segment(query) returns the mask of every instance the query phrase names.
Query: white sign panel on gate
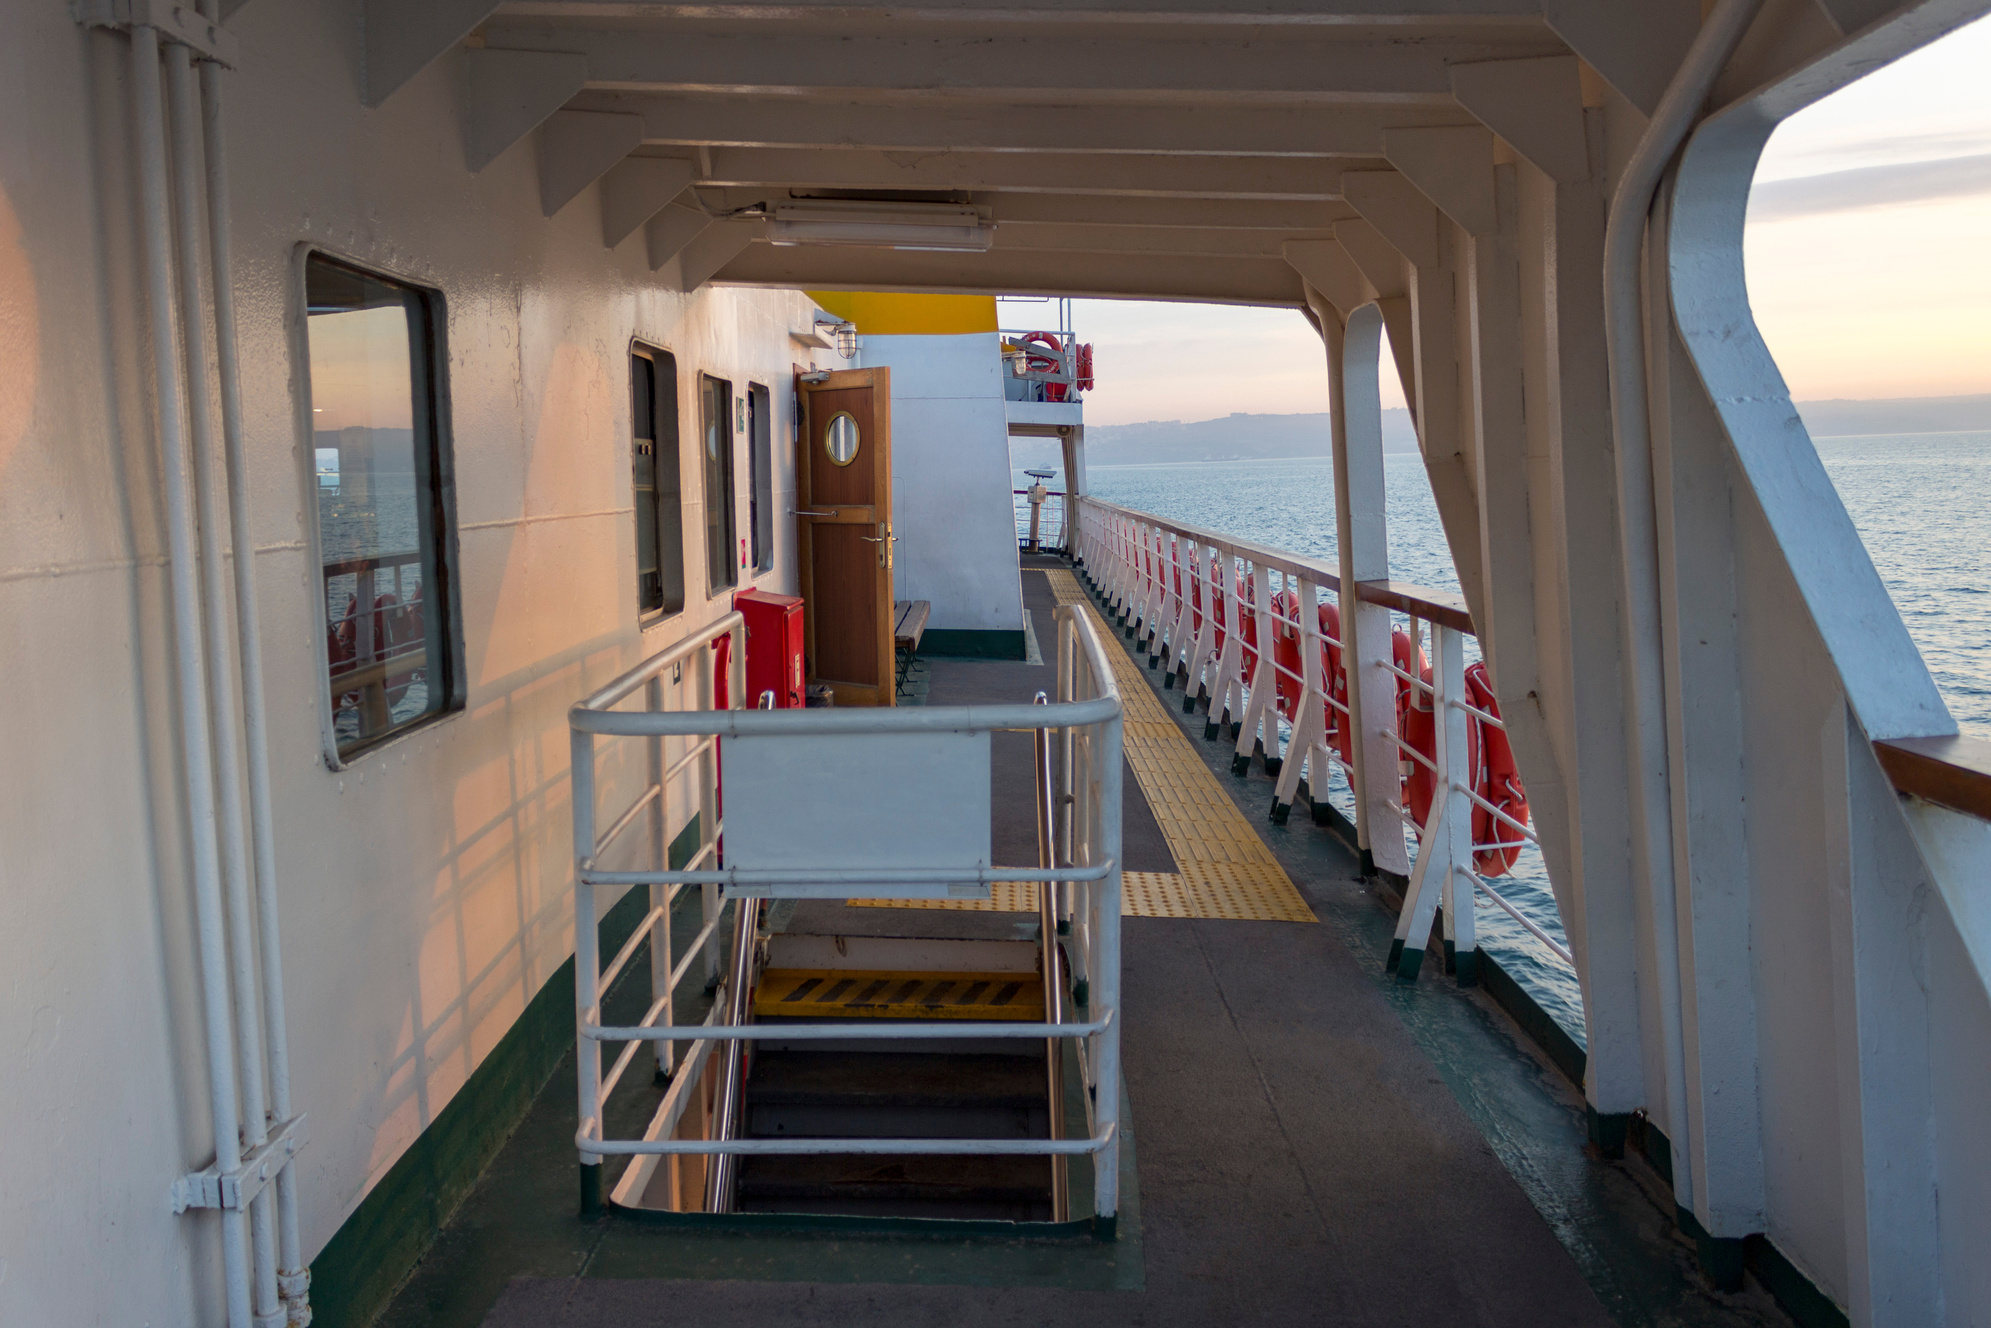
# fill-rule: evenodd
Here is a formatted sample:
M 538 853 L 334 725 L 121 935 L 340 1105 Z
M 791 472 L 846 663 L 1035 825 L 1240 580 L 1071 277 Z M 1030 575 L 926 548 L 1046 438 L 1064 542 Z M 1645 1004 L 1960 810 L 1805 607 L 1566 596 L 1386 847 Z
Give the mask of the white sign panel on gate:
M 986 883 L 867 883 L 861 873 L 878 870 L 968 871 L 992 866 L 990 739 L 988 732 L 945 731 L 912 733 L 730 736 L 722 739 L 725 866 L 742 870 L 820 870 L 829 878 L 819 883 L 728 886 L 728 896 L 779 898 L 989 898 Z

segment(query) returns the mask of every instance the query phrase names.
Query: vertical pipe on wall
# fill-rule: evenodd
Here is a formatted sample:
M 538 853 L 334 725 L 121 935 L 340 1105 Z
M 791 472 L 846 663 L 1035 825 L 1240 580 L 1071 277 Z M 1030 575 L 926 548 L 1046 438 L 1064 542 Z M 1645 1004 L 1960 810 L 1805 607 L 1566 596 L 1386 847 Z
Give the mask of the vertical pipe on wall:
M 208 656 L 206 674 L 221 817 L 220 850 L 244 1146 L 251 1151 L 268 1142 L 268 1118 L 249 876 L 247 811 L 244 804 L 240 722 L 235 703 L 231 610 L 234 596 L 220 542 L 221 519 L 214 462 L 214 421 L 208 386 L 211 376 L 201 282 L 202 180 L 198 92 L 188 47 L 176 43 L 165 52 L 170 103 L 177 255 L 193 478 L 199 526 L 198 558 L 207 611 L 203 621 Z M 253 1302 L 258 1322 L 269 1323 L 282 1313 L 277 1292 L 273 1196 L 266 1188 L 252 1204 Z
M 170 195 L 158 31 L 138 25 L 132 35 L 136 140 L 140 164 L 142 245 L 144 250 L 168 538 L 182 757 L 191 851 L 216 1168 L 226 1173 L 239 1166 L 241 1154 L 216 813 L 200 585 L 195 550 L 198 534 L 189 479 L 176 305 Z M 250 1328 L 250 1282 L 243 1212 L 225 1208 L 220 1213 L 228 1320 L 232 1328 Z
M 285 1003 L 276 884 L 276 856 L 267 739 L 267 709 L 261 648 L 240 380 L 240 367 L 232 277 L 230 195 L 222 130 L 220 67 L 204 61 L 199 69 L 207 209 L 209 274 L 212 286 L 218 372 L 247 765 L 265 1053 L 269 1078 L 268 1108 L 278 1123 L 292 1118 Z M 309 1271 L 303 1260 L 294 1167 L 280 1169 L 275 1184 L 278 1286 L 292 1324 L 308 1321 Z M 202 16 L 218 22 L 217 0 L 201 0 Z

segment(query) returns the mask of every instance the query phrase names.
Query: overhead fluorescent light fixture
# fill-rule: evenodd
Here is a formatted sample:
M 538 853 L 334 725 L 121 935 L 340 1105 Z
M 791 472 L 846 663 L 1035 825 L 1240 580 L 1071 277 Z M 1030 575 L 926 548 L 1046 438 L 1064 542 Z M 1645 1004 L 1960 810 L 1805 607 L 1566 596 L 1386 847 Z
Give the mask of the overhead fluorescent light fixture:
M 994 226 L 974 208 L 956 205 L 879 201 L 821 200 L 773 207 L 766 237 L 774 246 L 843 245 L 915 250 L 983 252 L 992 247 Z

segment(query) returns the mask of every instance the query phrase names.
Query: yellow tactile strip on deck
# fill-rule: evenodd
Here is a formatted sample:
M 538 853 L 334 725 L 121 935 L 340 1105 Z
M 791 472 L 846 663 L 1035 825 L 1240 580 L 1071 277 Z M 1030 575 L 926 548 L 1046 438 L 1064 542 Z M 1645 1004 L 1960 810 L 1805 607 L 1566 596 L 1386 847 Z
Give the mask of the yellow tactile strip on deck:
M 1123 699 L 1125 754 L 1179 867 L 1179 873 L 1123 872 L 1123 908 L 1128 916 L 1313 922 L 1314 916 L 1277 861 L 1149 687 L 1139 664 L 1122 649 L 1107 649 Z M 1037 893 L 1030 884 L 998 883 L 989 901 L 850 901 L 869 905 L 1034 913 Z M 1059 569 L 1045 572 L 1058 602 L 1081 604 L 1102 638 L 1110 639 L 1112 631 L 1093 608 L 1073 574 Z

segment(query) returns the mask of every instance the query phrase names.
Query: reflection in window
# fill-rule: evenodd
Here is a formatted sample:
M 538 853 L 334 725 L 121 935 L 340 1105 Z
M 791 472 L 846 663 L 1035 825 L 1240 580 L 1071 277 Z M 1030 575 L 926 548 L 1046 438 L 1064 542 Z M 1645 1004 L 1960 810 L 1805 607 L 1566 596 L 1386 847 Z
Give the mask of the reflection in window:
M 683 552 L 677 380 L 674 356 L 639 346 L 631 355 L 632 411 L 632 456 L 640 615 L 672 615 L 684 605 Z
M 704 496 L 709 592 L 714 594 L 737 583 L 733 551 L 734 537 L 734 482 L 733 465 L 734 410 L 731 385 L 728 381 L 707 377 L 702 380 L 703 454 Z
M 429 297 L 421 292 L 312 255 L 306 271 L 307 323 L 319 535 L 334 735 L 343 756 L 451 706 L 453 681 L 444 550 L 447 470 L 439 440 L 431 366 L 434 362 Z
M 772 418 L 771 395 L 767 387 L 751 383 L 747 394 L 751 467 L 751 488 L 749 498 L 752 567 L 757 573 L 771 570 L 774 564 L 774 515 L 772 461 Z

